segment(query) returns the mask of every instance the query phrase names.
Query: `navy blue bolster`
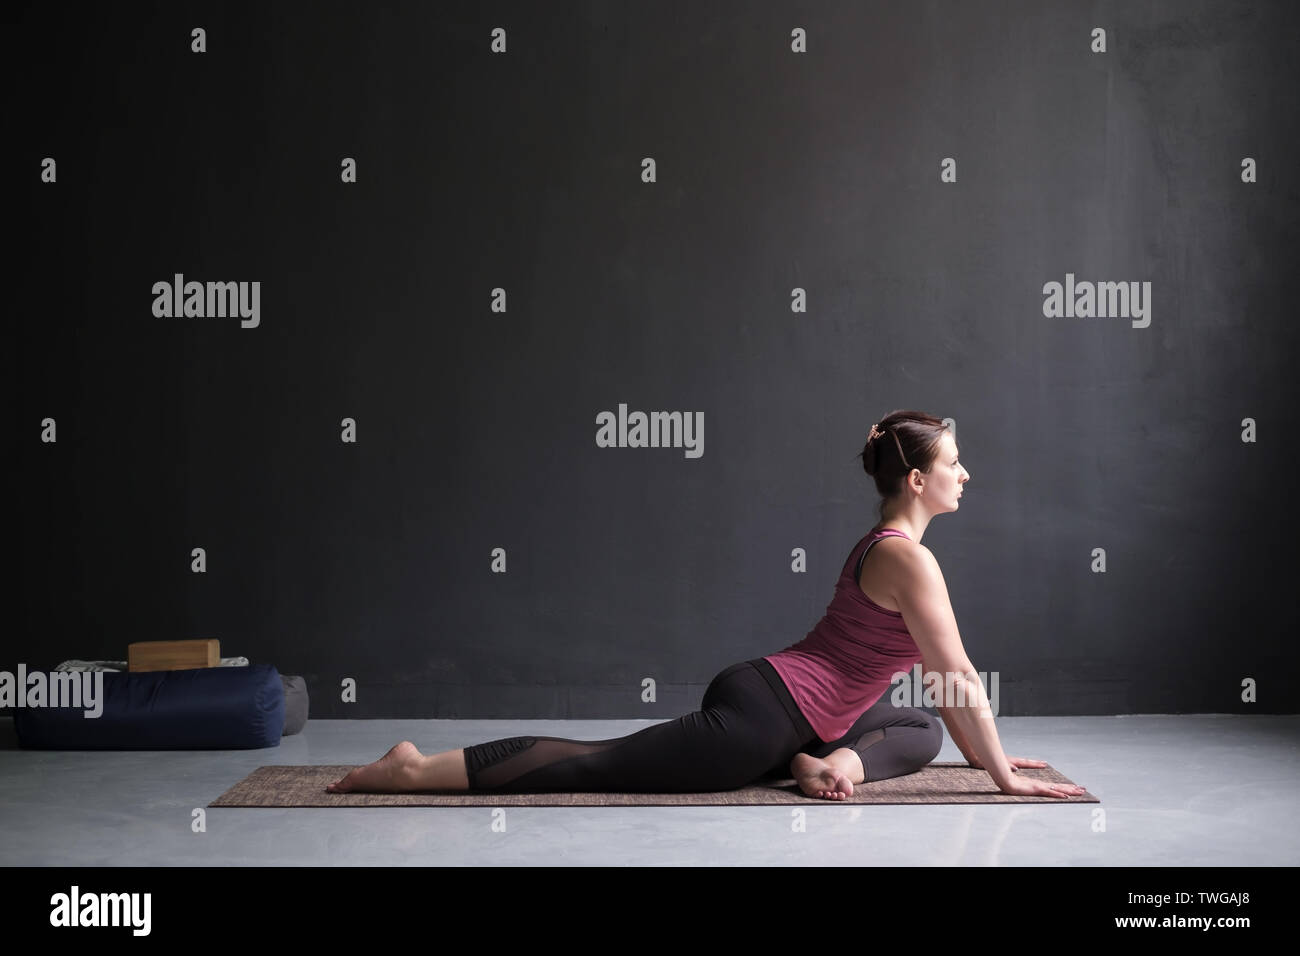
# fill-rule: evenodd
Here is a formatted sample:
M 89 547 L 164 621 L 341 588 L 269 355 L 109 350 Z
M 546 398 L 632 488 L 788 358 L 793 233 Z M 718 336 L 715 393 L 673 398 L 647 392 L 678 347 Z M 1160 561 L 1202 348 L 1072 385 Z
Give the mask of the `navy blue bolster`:
M 278 746 L 285 726 L 285 691 L 278 670 L 268 663 L 240 667 L 220 667 L 154 672 L 101 672 L 103 680 L 100 717 L 87 717 L 87 707 L 18 707 L 13 709 L 14 725 L 21 747 L 36 749 L 81 750 L 248 749 Z M 51 673 L 46 671 L 47 686 L 52 686 Z

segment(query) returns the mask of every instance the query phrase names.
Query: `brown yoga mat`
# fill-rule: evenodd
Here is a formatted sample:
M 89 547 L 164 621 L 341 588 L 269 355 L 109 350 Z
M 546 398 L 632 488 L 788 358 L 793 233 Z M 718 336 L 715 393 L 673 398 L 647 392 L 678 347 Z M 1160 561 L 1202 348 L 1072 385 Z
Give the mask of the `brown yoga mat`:
M 1001 793 L 986 773 L 960 762 L 932 763 L 912 774 L 856 785 L 852 796 L 840 801 L 806 797 L 792 780 L 770 779 L 734 791 L 676 794 L 593 792 L 528 794 L 458 793 L 335 794 L 326 791 L 324 786 L 343 777 L 353 766 L 300 766 L 284 765 L 260 767 L 213 802 L 209 807 L 330 807 L 585 806 L 698 806 L 902 804 L 1068 803 L 1101 803 L 1090 793 L 1071 797 L 1018 796 Z M 1051 782 L 1072 783 L 1050 766 L 1043 768 L 1019 769 L 1017 774 Z

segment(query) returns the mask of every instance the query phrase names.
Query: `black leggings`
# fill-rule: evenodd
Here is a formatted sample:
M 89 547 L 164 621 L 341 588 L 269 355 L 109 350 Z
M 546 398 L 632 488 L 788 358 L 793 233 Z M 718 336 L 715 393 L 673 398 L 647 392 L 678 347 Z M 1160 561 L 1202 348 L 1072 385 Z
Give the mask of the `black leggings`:
M 464 748 L 470 790 L 506 792 L 701 792 L 737 789 L 764 777 L 789 778 L 789 762 L 801 751 L 821 758 L 842 747 L 854 750 L 860 757 L 869 782 L 914 772 L 932 761 L 941 748 L 943 732 L 939 721 L 919 709 L 893 706 L 888 693 L 862 714 L 844 736 L 828 744 L 815 733 L 771 664 L 761 658 L 732 665 L 717 675 L 706 690 L 699 711 L 617 738 L 592 742 L 534 735 L 506 738 Z

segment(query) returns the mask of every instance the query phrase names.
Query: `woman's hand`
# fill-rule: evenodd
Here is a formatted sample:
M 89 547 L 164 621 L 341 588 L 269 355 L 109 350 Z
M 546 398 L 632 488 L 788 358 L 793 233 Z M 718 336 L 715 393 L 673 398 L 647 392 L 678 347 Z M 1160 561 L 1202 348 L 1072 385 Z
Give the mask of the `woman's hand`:
M 1086 788 L 1072 784 L 1036 780 L 1028 777 L 1011 777 L 1008 786 L 999 788 L 1005 793 L 1019 795 L 1040 795 L 1062 797 L 1085 794 Z M 1040 760 L 1007 756 L 1009 774 L 1015 774 L 1019 768 L 1042 768 L 1047 766 L 1046 762 Z M 969 761 L 970 766 L 980 769 L 984 769 L 981 761 L 977 758 Z
M 1030 768 L 1042 768 L 1048 766 L 1044 761 L 1027 758 L 1012 757 L 1008 755 L 1008 771 L 1014 774 L 1019 767 Z M 982 762 L 977 757 L 967 761 L 969 765 L 977 769 L 984 769 Z
M 1000 788 L 1002 792 L 1014 795 L 1037 796 L 1047 796 L 1063 798 L 1080 795 L 1086 792 L 1085 788 L 1073 784 L 1039 780 L 1024 776 L 1013 776 Z

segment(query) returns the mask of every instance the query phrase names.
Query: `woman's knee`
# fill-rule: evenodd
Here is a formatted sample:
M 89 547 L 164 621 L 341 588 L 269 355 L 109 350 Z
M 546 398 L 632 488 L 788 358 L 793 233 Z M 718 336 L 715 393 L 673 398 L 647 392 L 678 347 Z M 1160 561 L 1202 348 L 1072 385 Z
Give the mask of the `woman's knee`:
M 891 742 L 888 746 L 882 741 L 876 747 L 868 746 L 857 750 L 869 780 L 883 779 L 917 771 L 932 762 L 942 747 L 943 731 L 938 719 L 919 712 L 886 728 L 883 732 L 885 740 Z
M 936 717 L 922 712 L 926 718 L 926 728 L 925 763 L 929 763 L 935 759 L 941 750 L 944 738 L 944 733 L 941 721 Z
M 942 748 L 944 733 L 940 719 L 918 709 L 912 709 L 904 721 L 898 721 L 899 725 L 911 728 L 906 734 L 910 755 L 913 761 L 921 765 L 927 764 L 934 760 Z

